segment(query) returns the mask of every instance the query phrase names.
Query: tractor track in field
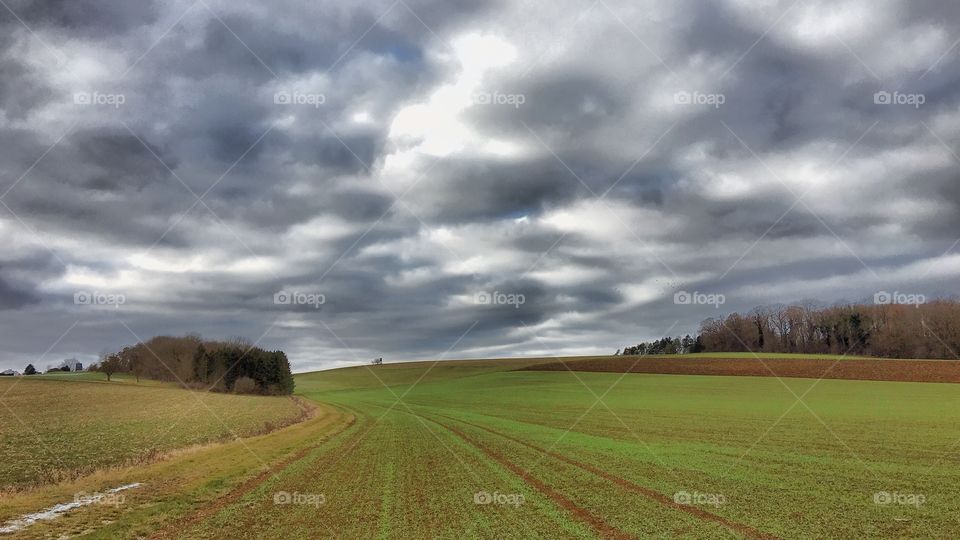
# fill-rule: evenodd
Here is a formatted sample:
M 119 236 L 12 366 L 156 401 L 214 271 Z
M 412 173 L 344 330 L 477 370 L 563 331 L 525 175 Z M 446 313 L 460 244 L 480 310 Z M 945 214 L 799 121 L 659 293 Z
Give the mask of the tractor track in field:
M 333 432 L 327 434 L 318 441 L 293 452 L 271 467 L 244 481 L 233 489 L 202 506 L 190 514 L 152 534 L 148 538 L 152 540 L 163 540 L 180 538 L 182 531 L 196 525 L 213 516 L 226 507 L 237 502 L 273 476 L 306 457 L 307 454 L 329 440 L 353 426 L 357 421 L 357 416 L 352 413 L 350 419 L 340 428 Z M 345 440 L 343 444 L 350 443 L 365 433 L 358 431 Z
M 637 537 L 618 529 L 598 516 L 579 506 L 559 492 L 534 476 L 519 465 L 511 461 L 502 454 L 481 444 L 471 437 L 458 429 L 429 418 L 428 419 L 446 429 L 512 472 L 529 485 L 548 497 L 559 506 L 567 511 L 577 520 L 585 523 L 598 533 L 602 538 L 621 539 L 633 539 Z
M 642 495 L 655 502 L 679 511 L 684 512 L 706 521 L 713 521 L 749 538 L 765 540 L 776 540 L 778 537 L 754 528 L 748 525 L 733 521 L 705 510 L 697 506 L 681 504 L 661 493 L 583 462 L 570 458 L 559 453 L 547 450 L 517 438 L 499 432 L 487 427 L 444 415 L 432 413 L 440 417 L 474 427 L 532 449 L 543 455 L 548 456 L 574 466 L 610 481 L 632 492 Z M 465 438 L 453 428 L 428 417 L 424 417 Z
M 550 499 L 556 504 L 568 512 L 578 521 L 585 523 L 603 538 L 618 539 L 633 539 L 637 537 L 614 527 L 598 516 L 581 507 L 574 502 L 533 475 L 529 472 L 500 453 L 483 445 L 462 431 L 431 418 L 408 411 L 397 409 L 399 411 L 431 422 L 445 429 L 516 475 L 529 485 Z M 369 404 L 382 408 L 380 404 Z

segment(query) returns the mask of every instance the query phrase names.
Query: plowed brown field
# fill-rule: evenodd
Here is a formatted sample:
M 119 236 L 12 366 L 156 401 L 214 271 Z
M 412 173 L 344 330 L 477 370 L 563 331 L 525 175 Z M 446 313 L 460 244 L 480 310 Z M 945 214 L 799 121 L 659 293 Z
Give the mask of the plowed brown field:
M 521 369 L 536 371 L 573 371 L 631 373 L 741 376 L 782 377 L 917 382 L 960 383 L 960 362 L 928 360 L 858 359 L 818 359 L 746 358 L 674 357 L 633 357 L 614 356 L 583 359 L 561 360 L 525 367 Z

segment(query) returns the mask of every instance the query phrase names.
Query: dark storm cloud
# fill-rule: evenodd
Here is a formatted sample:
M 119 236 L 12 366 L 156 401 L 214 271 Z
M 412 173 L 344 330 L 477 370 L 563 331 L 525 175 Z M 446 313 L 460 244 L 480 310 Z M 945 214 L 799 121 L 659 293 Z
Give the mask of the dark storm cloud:
M 339 327 L 337 319 L 333 319 L 335 333 L 342 333 L 349 345 L 360 350 L 382 351 L 389 355 L 394 347 L 403 349 L 409 355 L 426 358 L 431 354 L 436 355 L 454 344 L 458 336 L 466 334 L 462 342 L 465 349 L 488 346 L 502 341 L 507 333 L 528 325 L 535 325 L 545 319 L 556 307 L 548 292 L 531 280 L 520 281 L 503 282 L 490 286 L 461 281 L 461 285 L 468 285 L 464 292 L 470 295 L 471 303 L 455 308 L 444 309 L 445 315 L 442 321 L 429 314 L 434 310 L 443 308 L 443 286 L 438 288 L 430 287 L 409 295 L 395 308 L 406 308 L 406 312 L 396 309 L 378 309 L 363 314 L 363 319 L 383 329 L 381 335 L 375 336 L 348 328 Z M 519 306 L 486 304 L 478 306 L 472 303 L 475 292 L 514 294 L 524 294 L 526 302 Z
M 233 187 L 216 188 L 215 193 L 223 194 L 223 200 L 217 199 L 207 203 L 220 219 L 241 220 L 258 229 L 263 229 L 275 234 L 282 234 L 291 227 L 303 224 L 318 216 L 334 216 L 345 221 L 357 223 L 363 226 L 369 225 L 382 216 L 387 215 L 391 212 L 392 199 L 380 192 L 353 188 L 334 188 L 323 190 L 314 196 L 308 197 L 271 193 L 259 195 L 242 192 Z M 368 238 L 372 240 L 381 236 L 376 233 L 369 233 Z
M 618 114 L 627 104 L 627 96 L 615 93 L 615 89 L 602 71 L 597 69 L 567 70 L 550 73 L 540 73 L 537 78 L 526 78 L 518 80 L 492 80 L 487 83 L 489 93 L 498 92 L 503 94 L 519 93 L 524 95 L 525 100 L 522 106 L 515 109 L 510 107 L 490 107 L 485 110 L 476 108 L 485 113 L 476 119 L 480 125 L 492 131 L 502 131 L 505 127 L 520 133 L 526 133 L 527 129 L 524 124 L 536 130 L 560 131 L 571 136 L 585 135 L 609 118 Z
M 379 218 L 390 210 L 392 202 L 391 198 L 380 193 L 355 189 L 327 193 L 322 201 L 329 206 L 329 210 L 344 219 L 353 221 L 370 222 Z
M 950 2 L 943 2 L 936 0 L 918 0 L 916 1 L 892 6 L 897 16 L 909 22 L 920 22 L 933 25 L 942 24 L 946 21 L 956 23 L 960 18 L 960 5 Z
M 8 310 L 20 308 L 26 305 L 38 302 L 39 296 L 28 290 L 19 289 L 8 283 L 0 276 L 0 310 Z
M 12 310 L 39 303 L 42 298 L 42 293 L 38 289 L 38 284 L 45 280 L 56 278 L 63 272 L 58 263 L 49 255 L 39 254 L 22 258 L 0 258 L 0 310 Z
M 526 162 L 483 160 L 464 160 L 449 164 L 442 164 L 433 169 L 432 174 L 412 190 L 410 199 L 417 201 L 418 209 L 425 215 L 444 221 L 468 221 L 514 217 L 537 213 L 547 206 L 567 201 L 585 194 L 586 190 L 575 177 L 552 157 Z
M 50 101 L 53 97 L 53 93 L 35 70 L 25 65 L 10 55 L 0 56 L 0 111 L 9 118 L 16 120 L 23 120 L 30 111 Z M 5 47 L 2 43 L 3 38 L 0 38 L 0 47 Z
M 152 214 L 156 211 L 174 213 L 177 209 L 186 210 L 189 194 L 170 173 L 157 156 L 175 167 L 178 161 L 156 145 L 138 139 L 121 127 L 78 129 L 63 134 L 59 141 L 42 143 L 34 137 L 24 137 L 15 145 L 23 148 L 8 160 L 9 177 L 15 179 L 23 175 L 19 183 L 9 182 L 10 190 L 5 199 L 10 209 L 22 218 L 34 220 L 44 232 L 54 230 L 62 234 L 84 234 L 134 245 L 153 242 L 161 237 L 166 226 Z M 177 234 L 167 237 L 168 242 L 174 241 Z
M 163 150 L 142 141 L 126 130 L 118 129 L 94 129 L 72 132 L 65 142 L 65 146 L 72 146 L 75 153 L 71 161 L 74 165 L 82 164 L 94 168 L 86 175 L 79 178 L 63 178 L 65 183 L 76 183 L 83 187 L 95 190 L 113 191 L 125 189 L 139 190 L 151 183 L 168 181 L 171 175 L 167 167 L 176 167 L 176 162 L 168 157 L 166 167 L 162 161 Z
M 268 9 L 269 13 L 256 14 L 246 9 L 231 9 L 237 6 L 210 4 L 217 17 L 205 17 L 197 29 L 189 17 L 184 24 L 171 29 L 171 40 L 180 39 L 183 50 L 171 49 L 158 51 L 142 60 L 152 67 L 177 72 L 194 79 L 222 76 L 236 77 L 248 84 L 263 84 L 276 77 L 282 78 L 305 73 L 336 73 L 347 69 L 351 60 L 371 55 L 381 61 L 394 61 L 415 73 L 428 68 L 422 62 L 422 50 L 433 38 L 416 18 L 398 5 L 388 11 L 391 3 L 373 3 L 346 10 L 332 2 L 308 3 L 297 0 L 290 0 L 257 7 L 254 11 Z M 442 16 L 437 19 L 435 28 L 441 30 L 448 21 Z M 262 16 L 276 17 L 272 24 L 264 24 Z M 186 11 L 190 4 L 183 4 L 179 10 Z M 184 40 L 200 42 L 187 45 Z M 193 8 L 202 14 L 203 8 Z
M 730 300 L 721 311 L 814 297 L 860 299 L 893 285 L 912 292 L 949 292 L 959 270 L 947 250 L 960 235 L 960 191 L 956 167 L 960 58 L 950 47 L 960 33 L 960 8 L 945 2 L 710 2 L 593 5 L 562 1 L 546 10 L 522 3 L 449 1 L 371 2 L 149 2 L 7 2 L 32 33 L 5 9 L 0 11 L 0 190 L 0 234 L 10 239 L 0 262 L 0 367 L 24 367 L 77 321 L 52 355 L 92 358 L 98 353 L 136 340 L 120 321 L 142 336 L 196 332 L 213 338 L 243 335 L 289 351 L 298 370 L 368 359 L 433 358 L 458 342 L 452 357 L 609 351 L 664 332 L 687 333 L 718 310 L 672 304 L 677 289 L 724 292 Z M 72 304 L 72 295 L 84 289 L 123 293 L 129 302 L 115 311 Z M 75 104 L 76 92 L 124 95 L 120 108 Z M 923 95 L 922 107 L 877 104 L 878 91 Z M 320 306 L 274 303 L 278 291 L 324 294 Z M 677 92 L 724 95 L 720 107 L 677 104 Z M 523 294 L 517 306 L 477 302 L 478 293 Z M 322 96 L 322 103 L 282 104 L 274 100 L 281 93 Z M 477 102 L 480 95 L 523 95 L 519 106 Z M 929 278 L 910 269 L 927 263 Z
M 18 16 L 30 26 L 39 29 L 50 27 L 95 38 L 106 34 L 121 33 L 156 21 L 157 11 L 154 1 L 129 2 L 122 0 L 47 0 L 40 2 L 29 0 L 13 0 L 7 4 Z
M 300 164 L 321 166 L 337 173 L 364 173 L 381 152 L 383 143 L 381 134 L 347 134 L 341 135 L 321 132 L 307 137 L 294 136 L 280 131 L 269 143 L 277 153 L 288 151 L 290 159 Z
M 919 174 L 912 179 L 918 196 L 922 196 L 931 209 L 930 216 L 924 219 L 908 219 L 905 224 L 918 234 L 925 238 L 937 238 L 951 242 L 960 237 L 960 174 L 955 169 L 928 174 Z

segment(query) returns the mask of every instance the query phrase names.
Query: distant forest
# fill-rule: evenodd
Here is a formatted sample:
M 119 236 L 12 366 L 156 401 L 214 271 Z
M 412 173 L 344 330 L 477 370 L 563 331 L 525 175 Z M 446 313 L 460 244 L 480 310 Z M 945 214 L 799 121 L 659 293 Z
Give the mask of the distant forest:
M 960 359 L 960 302 L 953 300 L 936 300 L 915 305 L 895 304 L 848 304 L 829 307 L 817 307 L 810 305 L 781 305 L 757 308 L 748 312 L 736 313 L 703 321 L 698 336 L 666 338 L 625 348 L 617 353 L 627 355 L 660 354 L 682 354 L 700 352 L 761 352 L 851 355 L 895 358 Z
M 293 393 L 294 383 L 288 359 L 282 351 L 268 351 L 253 346 L 244 340 L 222 341 L 204 341 L 199 336 L 190 335 L 182 337 L 159 336 L 142 343 L 127 347 L 118 352 L 104 355 L 91 369 L 103 372 L 110 378 L 114 373 L 129 373 L 137 377 L 163 381 L 176 382 L 191 388 L 221 392 L 273 395 L 287 395 Z

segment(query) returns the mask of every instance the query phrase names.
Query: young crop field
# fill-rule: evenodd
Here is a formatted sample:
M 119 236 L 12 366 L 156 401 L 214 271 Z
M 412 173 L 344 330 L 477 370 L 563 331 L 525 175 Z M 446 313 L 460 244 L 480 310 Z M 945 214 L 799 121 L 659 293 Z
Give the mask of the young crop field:
M 82 382 L 99 374 L 42 375 L 26 378 L 0 379 L 0 393 L 4 407 L 0 416 L 0 490 L 9 491 L 70 479 L 105 467 L 148 461 L 170 450 L 191 445 L 257 434 L 295 421 L 305 413 L 297 403 L 288 398 L 256 397 L 187 391 L 151 382 L 137 386 L 132 379 L 119 383 Z
M 274 476 L 236 503 L 189 530 L 189 537 L 215 538 L 222 534 L 251 538 L 278 530 L 299 538 L 542 537 L 546 538 L 749 537 L 950 537 L 960 510 L 959 460 L 953 446 L 960 437 L 960 386 L 946 384 L 711 376 L 514 371 L 518 365 L 463 362 L 460 366 L 440 364 L 428 373 L 430 363 L 355 368 L 298 376 L 298 388 L 306 397 L 350 408 L 360 421 L 338 445 Z M 278 506 L 275 494 L 290 494 L 291 502 Z
M 80 372 L 52 372 L 30 376 L 30 380 L 55 380 L 75 382 L 97 382 L 108 383 L 106 375 L 100 372 L 92 371 L 82 371 Z M 177 387 L 176 383 L 165 382 L 141 378 L 139 381 L 133 374 L 125 373 L 116 373 L 111 376 L 109 384 L 117 384 L 121 383 L 134 384 L 145 386 L 160 386 Z
M 145 484 L 118 509 L 89 508 L 22 532 L 25 537 L 41 537 L 109 520 L 85 532 L 92 537 L 141 536 L 151 538 L 574 538 L 953 538 L 960 527 L 960 387 L 956 384 L 762 377 L 522 370 L 550 359 L 533 360 L 429 362 L 360 367 L 297 375 L 297 393 L 319 405 L 322 416 L 252 440 L 248 446 L 211 447 L 188 464 L 179 458 L 112 478 L 108 485 L 137 481 Z M 172 486 L 185 475 L 200 492 Z

